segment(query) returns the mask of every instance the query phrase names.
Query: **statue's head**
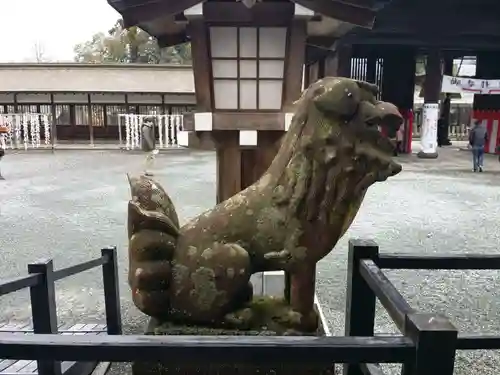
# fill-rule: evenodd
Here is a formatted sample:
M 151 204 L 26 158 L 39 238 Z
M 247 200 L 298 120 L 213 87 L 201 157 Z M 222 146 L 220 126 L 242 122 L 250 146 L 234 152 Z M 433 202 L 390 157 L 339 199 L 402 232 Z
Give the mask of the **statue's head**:
M 402 168 L 398 163 L 393 160 L 395 144 L 390 138 L 394 137 L 404 119 L 393 104 L 377 100 L 378 89 L 375 85 L 365 82 L 346 78 L 326 77 L 311 85 L 304 94 L 309 97 L 309 113 L 312 113 L 312 119 L 308 119 L 307 123 L 314 125 L 305 132 L 315 136 L 309 138 L 315 142 L 308 147 L 326 163 L 341 159 L 351 161 L 353 167 L 363 173 L 372 173 L 376 176 L 373 182 L 383 180 L 400 172 Z
M 129 234 L 139 229 L 153 229 L 163 231 L 173 235 L 177 235 L 179 230 L 179 220 L 173 203 L 168 195 L 160 184 L 152 179 L 144 175 L 134 176 L 127 174 L 131 193 L 131 199 L 128 206 Z

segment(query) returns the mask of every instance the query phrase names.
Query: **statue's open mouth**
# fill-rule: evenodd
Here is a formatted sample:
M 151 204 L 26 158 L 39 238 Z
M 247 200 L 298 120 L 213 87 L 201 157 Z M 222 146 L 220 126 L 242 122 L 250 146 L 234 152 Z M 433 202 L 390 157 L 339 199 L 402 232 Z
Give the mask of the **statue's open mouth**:
M 396 145 L 394 141 L 395 135 L 398 130 L 400 126 L 396 121 L 398 119 L 382 119 L 377 117 L 365 122 L 367 128 L 365 134 L 361 138 L 371 143 L 383 152 L 384 152 L 392 156 L 394 152 Z
M 360 122 L 354 121 L 347 125 L 352 130 L 354 134 L 351 133 L 357 141 L 355 148 L 355 153 L 377 162 L 379 170 L 375 178 L 376 181 L 382 181 L 391 176 L 398 174 L 402 169 L 401 165 L 393 159 L 396 143 L 394 139 L 403 121 L 403 119 L 399 111 L 394 105 L 384 102 L 379 102 L 374 105 L 370 103 L 362 103 L 358 114 Z
M 360 146 L 357 151 L 382 161 L 389 164 L 389 176 L 397 174 L 401 171 L 401 166 L 392 159 L 395 150 L 396 144 L 394 140 L 396 134 L 403 122 L 403 119 L 397 108 L 393 104 L 385 102 L 369 103 L 365 102 L 360 104 L 358 111 L 357 117 L 348 127 L 353 130 L 354 137 L 360 141 Z

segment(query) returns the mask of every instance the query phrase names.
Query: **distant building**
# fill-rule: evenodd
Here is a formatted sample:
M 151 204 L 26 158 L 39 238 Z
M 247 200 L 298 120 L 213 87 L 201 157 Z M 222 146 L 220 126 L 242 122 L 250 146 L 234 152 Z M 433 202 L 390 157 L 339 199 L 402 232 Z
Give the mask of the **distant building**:
M 25 63 L 14 64 L 5 63 L 0 65 L 0 114 L 17 113 L 34 113 L 49 114 L 56 125 L 57 139 L 62 140 L 89 139 L 91 131 L 94 139 L 118 139 L 118 126 L 120 114 L 132 113 L 143 114 L 181 114 L 195 107 L 194 80 L 191 66 L 140 64 L 92 64 L 58 63 L 41 64 Z
M 56 138 L 60 140 L 118 140 L 119 136 L 118 126 L 121 122 L 123 136 L 125 125 L 121 116 L 125 114 L 162 115 L 178 115 L 194 110 L 196 102 L 194 90 L 194 78 L 191 66 L 155 64 L 89 64 L 67 63 L 2 63 L 0 67 L 0 114 L 48 114 L 55 126 Z M 468 124 L 474 95 L 463 93 L 460 98 L 452 98 L 452 123 Z M 454 62 L 456 74 L 462 76 L 475 76 L 475 58 L 466 58 Z M 423 102 L 421 87 L 417 86 L 414 97 L 416 120 L 418 125 L 420 108 Z

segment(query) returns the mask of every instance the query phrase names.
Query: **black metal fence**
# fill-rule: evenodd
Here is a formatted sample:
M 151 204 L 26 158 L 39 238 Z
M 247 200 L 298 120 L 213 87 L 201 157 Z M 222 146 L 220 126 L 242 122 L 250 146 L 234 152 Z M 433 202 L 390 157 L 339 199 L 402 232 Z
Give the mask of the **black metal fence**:
M 53 317 L 49 311 L 54 310 L 46 301 L 53 301 L 53 281 L 102 264 L 105 287 L 108 334 L 121 334 L 117 286 L 116 251 L 104 250 L 101 258 L 59 271 L 53 271 L 51 266 L 31 266 L 31 276 L 0 285 L 0 295 L 29 286 L 32 291 L 32 299 L 34 319 L 39 321 L 34 335 L 0 335 L 0 354 L 3 359 L 37 359 L 42 366 L 42 375 L 56 374 L 57 368 L 52 361 L 107 361 L 120 362 L 143 361 L 165 362 L 171 365 L 196 362 L 201 368 L 216 363 L 227 363 L 229 357 L 232 363 L 253 364 L 259 361 L 269 364 L 291 363 L 314 364 L 344 363 L 343 375 L 383 375 L 380 363 L 402 363 L 402 375 L 453 375 L 456 350 L 461 349 L 500 349 L 500 336 L 459 335 L 457 330 L 447 318 L 436 314 L 417 311 L 410 306 L 385 275 L 381 269 L 439 269 L 454 270 L 477 269 L 500 269 L 500 256 L 461 255 L 457 256 L 416 256 L 392 254 L 380 254 L 376 242 L 363 240 L 352 240 L 349 244 L 349 252 L 346 315 L 346 335 L 342 337 L 308 337 L 286 336 L 281 337 L 217 336 L 57 336 L 52 323 Z M 401 332 L 402 336 L 379 336 L 374 334 L 375 305 L 378 298 Z
M 57 313 L 55 293 L 55 282 L 62 279 L 102 266 L 107 330 L 108 335 L 120 335 L 122 330 L 116 247 L 101 249 L 101 257 L 79 264 L 58 270 L 54 270 L 53 260 L 40 261 L 28 265 L 28 276 L 14 278 L 0 281 L 0 297 L 26 288 L 30 288 L 30 295 L 32 315 L 33 331 L 37 338 L 49 334 L 49 341 L 56 337 L 58 330 Z M 38 375 L 53 375 L 61 373 L 61 363 L 53 360 L 50 355 L 41 357 L 24 355 L 22 359 L 37 359 Z M 3 338 L 13 337 L 13 334 L 0 334 L 2 344 L 0 344 L 0 359 L 18 359 L 5 355 L 8 351 L 8 346 L 3 345 Z M 21 335 L 20 338 L 29 342 L 35 335 Z

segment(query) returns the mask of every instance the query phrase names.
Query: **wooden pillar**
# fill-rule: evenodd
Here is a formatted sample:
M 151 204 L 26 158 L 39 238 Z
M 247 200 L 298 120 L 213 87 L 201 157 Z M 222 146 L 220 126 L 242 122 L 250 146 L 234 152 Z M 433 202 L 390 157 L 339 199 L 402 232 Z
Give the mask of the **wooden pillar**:
M 382 100 L 390 102 L 397 106 L 401 111 L 406 110 L 413 109 L 414 94 L 415 86 L 416 52 L 412 47 L 396 46 L 392 48 L 388 47 L 382 51 L 383 61 L 383 67 L 382 90 L 381 96 Z
M 351 46 L 346 45 L 344 46 L 338 46 L 333 55 L 328 57 L 325 62 L 325 76 L 351 77 L 351 61 L 352 53 Z
M 422 114 L 421 139 L 421 150 L 418 154 L 418 158 L 433 159 L 438 158 L 437 147 L 437 126 L 439 114 L 439 102 L 441 90 L 442 72 L 441 51 L 438 49 L 430 49 L 427 54 L 426 69 L 426 74 L 424 86 L 424 102 Z
M 377 58 L 374 52 L 373 51 L 369 51 L 367 55 L 367 60 L 366 81 L 371 83 L 376 84 L 376 68 Z
M 67 135 L 66 133 L 65 135 L 63 131 L 63 138 L 60 139 L 69 140 L 73 140 L 77 139 L 76 118 L 76 105 L 74 104 L 69 104 L 70 129 Z
M 318 74 L 319 78 L 321 78 L 325 77 L 325 62 L 326 58 L 321 58 L 318 62 Z
M 392 47 L 387 47 L 380 51 L 380 55 L 383 60 L 383 66 L 382 77 L 375 77 L 381 91 L 380 99 L 384 101 L 390 102 L 397 106 L 401 113 L 404 115 L 408 114 L 410 110 L 413 110 L 414 102 L 415 81 L 416 59 L 416 51 L 413 47 L 397 46 Z M 412 130 L 409 126 L 409 121 L 405 121 L 403 132 L 403 143 L 402 152 L 408 153 L 411 152 L 411 146 Z M 376 58 L 373 63 L 376 64 Z M 377 68 L 375 64 L 374 70 Z
M 242 187 L 242 169 L 241 165 L 242 161 L 242 155 L 239 143 L 239 131 L 215 131 L 211 133 L 216 145 L 217 167 L 217 181 L 216 200 L 217 204 L 226 200 L 241 191 Z
M 315 82 L 320 78 L 319 73 L 319 66 L 318 62 L 316 62 L 314 63 L 309 65 L 308 68 L 308 75 L 309 85 Z
M 88 110 L 88 121 L 89 131 L 90 145 L 93 146 L 94 146 L 94 135 L 93 122 L 92 109 L 91 98 L 91 94 L 88 94 L 87 96 L 88 102 L 87 106 Z
M 18 98 L 17 93 L 14 93 L 13 95 L 13 99 L 14 113 L 19 113 L 18 110 Z
M 56 110 L 56 106 L 54 102 L 54 94 L 52 93 L 50 94 L 51 112 L 51 132 L 52 136 L 51 139 L 51 143 L 52 149 L 54 149 L 57 142 L 57 120 L 56 122 L 57 115 Z
M 438 127 L 438 146 L 443 146 L 451 145 L 451 141 L 449 139 L 450 115 L 451 111 L 451 96 L 448 92 L 444 97 L 441 105 L 441 109 L 440 118 L 441 122 Z M 447 56 L 444 60 L 444 75 L 453 76 L 453 57 Z

